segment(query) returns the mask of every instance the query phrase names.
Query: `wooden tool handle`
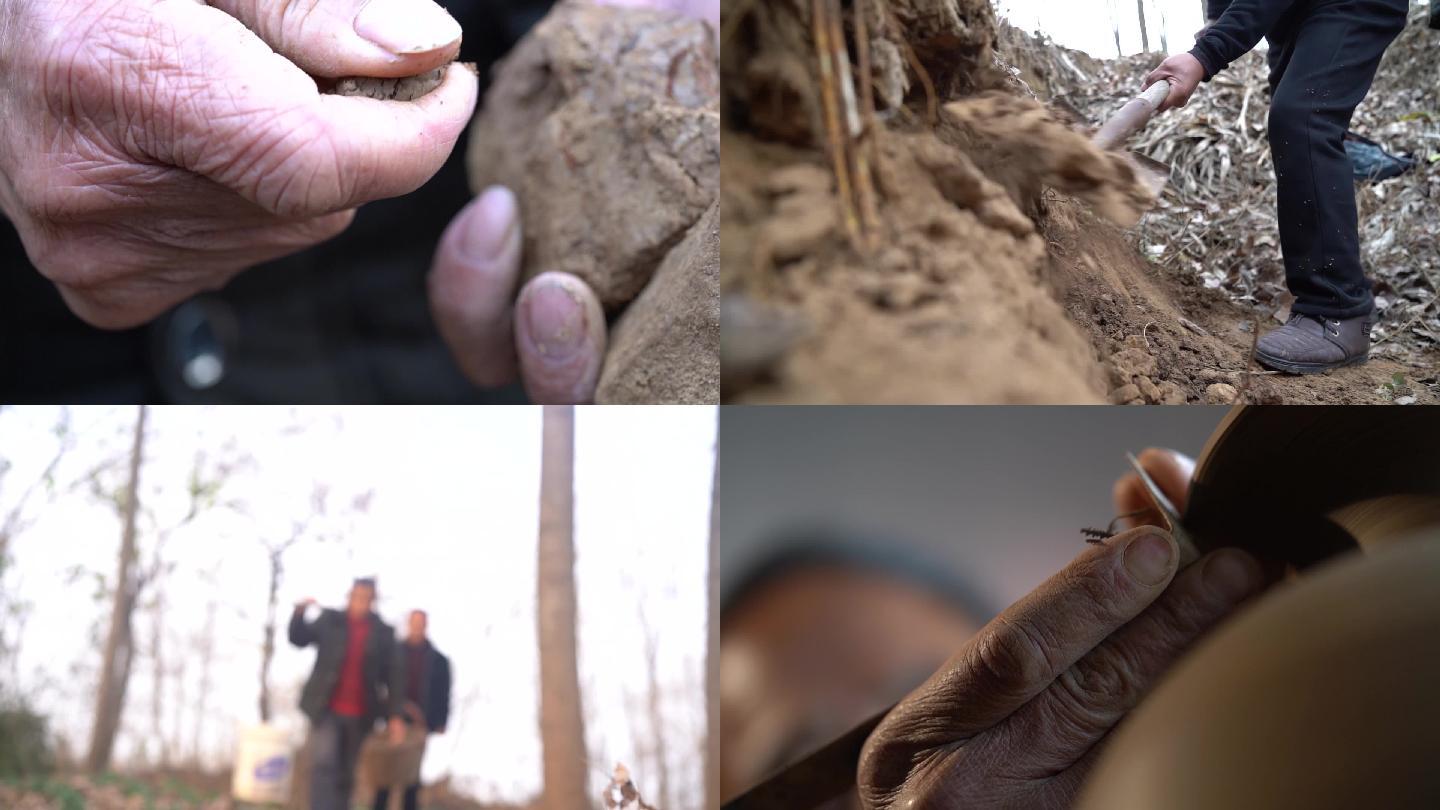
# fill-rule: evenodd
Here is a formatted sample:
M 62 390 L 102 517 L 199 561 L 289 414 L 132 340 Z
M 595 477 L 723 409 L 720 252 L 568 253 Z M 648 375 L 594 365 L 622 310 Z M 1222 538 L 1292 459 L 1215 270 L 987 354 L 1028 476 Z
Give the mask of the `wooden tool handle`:
M 1170 92 L 1171 86 L 1168 80 L 1162 80 L 1154 83 L 1141 94 L 1128 102 L 1097 131 L 1091 141 L 1101 149 L 1108 150 L 1125 141 L 1128 137 L 1145 124 L 1164 101 Z

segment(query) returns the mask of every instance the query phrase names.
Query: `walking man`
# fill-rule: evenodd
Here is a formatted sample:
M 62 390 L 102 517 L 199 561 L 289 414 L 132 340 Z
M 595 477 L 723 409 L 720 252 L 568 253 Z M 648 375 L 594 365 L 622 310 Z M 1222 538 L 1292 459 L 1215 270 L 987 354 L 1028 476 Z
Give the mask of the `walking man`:
M 1259 338 L 1256 358 L 1268 367 L 1291 373 L 1317 373 L 1367 360 L 1374 307 L 1370 284 L 1361 267 L 1352 167 L 1342 142 L 1354 111 L 1368 93 L 1383 53 L 1405 26 L 1408 0 L 1207 0 L 1207 17 L 1216 20 L 1201 32 L 1192 51 L 1169 57 L 1145 78 L 1145 86 L 1166 79 L 1174 85 L 1163 108 L 1184 106 L 1200 82 L 1207 81 L 1267 37 L 1270 88 L 1269 139 L 1276 176 L 1279 233 L 1288 289 L 1295 297 L 1288 323 Z
M 356 762 L 361 745 L 388 707 L 392 693 L 391 682 L 395 646 L 393 630 L 372 611 L 377 590 L 374 579 L 364 578 L 354 580 L 345 612 L 326 608 L 313 623 L 306 620 L 306 609 L 316 601 L 310 598 L 297 603 L 289 626 L 289 642 L 298 647 L 317 646 L 315 665 L 302 693 L 301 708 L 312 723 L 313 752 L 310 796 L 311 810 L 344 810 L 349 807 L 354 788 Z
M 418 797 L 420 786 L 420 769 L 428 733 L 444 734 L 447 725 L 450 707 L 451 673 L 449 660 L 433 646 L 427 636 L 428 616 L 424 610 L 416 609 L 409 614 L 405 640 L 397 646 L 394 662 L 396 690 L 392 693 L 390 702 L 391 728 L 408 727 L 406 744 L 414 746 L 403 767 L 405 782 L 403 796 L 403 810 L 418 810 Z M 373 810 L 385 810 L 389 803 L 390 785 L 378 786 Z

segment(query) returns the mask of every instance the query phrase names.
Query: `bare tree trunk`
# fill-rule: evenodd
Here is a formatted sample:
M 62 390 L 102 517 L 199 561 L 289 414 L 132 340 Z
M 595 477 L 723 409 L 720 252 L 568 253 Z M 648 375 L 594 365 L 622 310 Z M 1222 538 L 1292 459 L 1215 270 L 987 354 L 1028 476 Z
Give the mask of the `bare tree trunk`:
M 659 644 L 658 633 L 653 629 L 642 607 L 639 613 L 639 619 L 645 635 L 644 653 L 648 679 L 647 707 L 650 723 L 650 736 L 649 747 L 652 754 L 653 766 L 656 770 L 657 790 L 653 797 L 659 802 L 661 807 L 672 808 L 678 806 L 670 792 L 670 788 L 666 726 L 663 708 L 663 698 L 658 667 Z
M 164 662 L 163 637 L 164 633 L 163 594 L 157 593 L 151 609 L 151 636 L 150 641 L 151 675 L 153 682 L 153 692 L 151 696 L 151 732 L 158 748 L 158 765 L 163 768 L 171 765 L 169 744 L 163 728 L 164 708 L 163 696 L 166 677 Z
M 713 472 L 709 546 L 707 617 L 708 637 L 705 674 L 705 694 L 707 709 L 706 738 L 704 760 L 704 806 L 712 810 L 719 808 L 719 774 L 721 733 L 720 729 L 718 692 L 719 670 L 719 543 L 719 472 L 720 460 L 717 446 Z
M 85 768 L 92 773 L 102 772 L 109 767 L 115 738 L 120 723 L 132 660 L 133 648 L 132 616 L 135 605 L 137 528 L 139 474 L 142 460 L 147 409 L 143 404 L 139 409 L 129 467 L 129 477 L 123 504 L 122 536 L 118 560 L 112 613 L 103 653 L 94 722 Z
M 204 722 L 208 714 L 207 702 L 211 687 L 211 676 L 214 653 L 214 641 L 216 617 L 218 606 L 216 599 L 212 596 L 207 605 L 205 625 L 200 643 L 200 662 L 201 670 L 192 732 L 191 755 L 193 763 L 198 767 L 203 767 L 204 763 L 202 744 Z
M 1164 2 L 1157 5 L 1161 17 L 1160 44 L 1161 52 L 1168 56 L 1169 52 L 1168 39 L 1168 23 Z
M 176 657 L 169 674 L 171 678 L 173 693 L 168 697 L 172 702 L 171 729 L 165 748 L 167 766 L 183 764 L 184 713 L 187 703 L 187 656 L 182 654 Z
M 543 807 L 549 810 L 572 810 L 593 805 L 586 797 L 586 749 L 578 674 L 576 626 L 577 614 L 574 576 L 573 503 L 574 408 L 569 406 L 544 406 L 542 462 L 538 549 L 537 629 L 540 657 L 540 726 L 543 754 Z
M 1142 52 L 1148 53 L 1150 50 L 1149 45 L 1148 32 L 1145 14 L 1145 0 L 1137 0 L 1137 4 L 1142 48 Z
M 287 546 L 270 550 L 269 558 L 270 566 L 270 575 L 260 671 L 259 710 L 261 722 L 269 724 L 271 718 L 271 699 L 269 687 L 269 675 L 275 652 L 276 620 L 278 592 L 283 571 L 282 566 L 282 553 Z

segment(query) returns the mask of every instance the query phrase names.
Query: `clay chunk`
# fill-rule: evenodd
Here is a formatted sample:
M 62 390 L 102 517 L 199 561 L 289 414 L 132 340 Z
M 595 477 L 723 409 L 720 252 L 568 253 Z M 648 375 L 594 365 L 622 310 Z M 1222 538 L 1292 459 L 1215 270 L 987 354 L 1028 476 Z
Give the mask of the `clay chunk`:
M 350 77 L 339 79 L 331 92 L 336 95 L 372 98 L 378 100 L 412 101 L 427 95 L 442 84 L 447 68 L 440 68 L 420 75 L 401 78 L 390 78 Z
M 718 403 L 720 394 L 720 355 L 719 266 L 720 206 L 717 199 L 676 248 L 670 252 L 643 293 L 626 309 L 611 331 L 610 346 L 596 393 L 597 404 L 639 404 L 648 403 L 695 404 Z
M 468 160 L 471 185 L 476 194 L 497 183 L 516 191 L 523 221 L 524 279 L 550 269 L 574 274 L 588 283 L 612 315 L 637 296 L 668 253 L 717 198 L 719 158 L 718 56 L 713 32 L 705 23 L 665 12 L 570 1 L 559 4 L 516 47 L 498 67 L 472 131 Z

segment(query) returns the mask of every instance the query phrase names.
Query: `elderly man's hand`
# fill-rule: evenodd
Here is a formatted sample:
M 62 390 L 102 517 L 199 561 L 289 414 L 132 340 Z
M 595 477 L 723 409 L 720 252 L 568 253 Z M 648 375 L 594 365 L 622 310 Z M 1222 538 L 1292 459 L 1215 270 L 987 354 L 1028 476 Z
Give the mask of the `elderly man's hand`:
M 1141 526 L 1086 549 L 1071 564 L 990 622 L 940 670 L 889 714 L 868 740 L 860 761 L 859 786 L 864 805 L 872 810 L 931 807 L 1060 808 L 1071 804 L 1105 737 L 1189 645 L 1266 582 L 1258 562 L 1240 550 L 1217 550 L 1177 574 L 1177 548 L 1171 536 L 1152 526 Z M 1190 468 L 1182 458 L 1149 450 L 1140 461 L 1182 510 Z M 1143 507 L 1137 481 L 1131 474 L 1116 484 L 1117 507 L 1127 512 Z
M 1191 97 L 1205 77 L 1205 70 L 1198 59 L 1189 53 L 1180 53 L 1167 58 L 1146 76 L 1142 84 L 1142 90 L 1147 89 L 1157 81 L 1169 81 L 1172 85 L 1165 100 L 1157 111 L 1163 111 L 1186 106 Z
M 498 186 L 486 190 L 452 220 L 437 251 L 429 279 L 430 303 L 440 331 L 467 377 L 478 386 L 495 387 L 512 383 L 518 376 L 532 401 L 556 404 L 584 403 L 593 400 L 607 346 L 607 327 L 602 306 L 594 292 L 578 277 L 562 272 L 545 272 L 535 276 L 514 296 L 521 265 L 521 226 L 516 198 L 510 190 Z M 667 9 L 711 22 L 718 32 L 719 0 L 594 0 L 613 5 Z
M 458 53 L 460 29 L 449 14 L 429 0 L 150 0 L 0 0 L 0 207 L 16 227 L 33 262 L 60 290 L 72 310 L 97 327 L 118 328 L 141 324 L 196 292 L 219 286 L 240 270 L 328 239 L 347 227 L 359 203 L 411 192 L 438 171 L 473 112 L 478 82 L 469 71 L 454 65 L 437 91 L 413 103 L 321 95 L 312 76 L 406 76 L 441 67 Z

